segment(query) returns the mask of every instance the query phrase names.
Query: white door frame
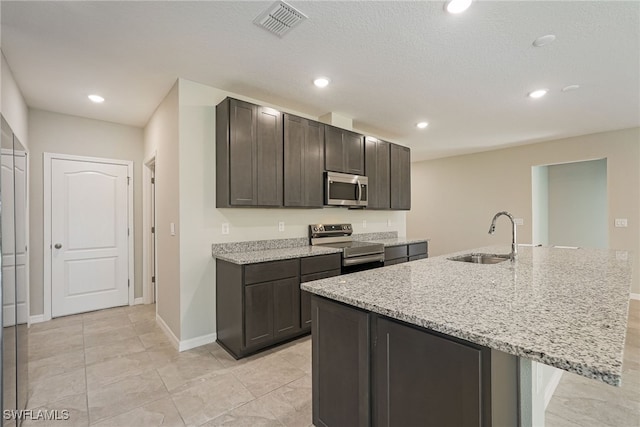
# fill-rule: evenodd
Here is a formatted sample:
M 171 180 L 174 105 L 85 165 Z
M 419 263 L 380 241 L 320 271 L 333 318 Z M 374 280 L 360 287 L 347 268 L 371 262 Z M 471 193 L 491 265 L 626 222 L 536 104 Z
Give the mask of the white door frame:
M 154 151 L 149 158 L 144 161 L 143 174 L 143 234 L 142 232 L 143 249 L 142 266 L 143 270 L 142 274 L 143 282 L 143 298 L 144 304 L 151 304 L 151 300 L 153 283 L 151 281 L 150 267 L 149 262 L 151 249 L 149 243 L 151 239 L 151 235 L 150 231 L 151 225 L 150 217 L 152 213 L 151 198 L 152 185 L 151 184 L 151 167 L 156 165 L 156 152 Z M 155 256 L 156 260 L 155 264 L 157 267 L 157 252 Z M 158 279 L 156 274 L 156 286 Z M 156 303 L 158 297 L 156 293 Z M 154 237 L 157 235 L 157 229 Z M 156 240 L 156 249 L 157 247 L 157 238 Z
M 51 226 L 51 171 L 52 161 L 53 159 L 122 165 L 127 166 L 127 171 L 129 184 L 127 189 L 128 195 L 128 226 L 129 230 L 128 241 L 128 279 L 130 284 L 128 299 L 129 305 L 133 305 L 135 284 L 134 277 L 134 237 L 133 200 L 134 177 L 133 176 L 133 161 L 103 158 L 69 155 L 43 152 L 44 159 L 43 172 L 44 207 L 43 242 L 44 266 L 44 293 L 43 297 L 44 301 L 44 322 L 52 319 L 52 309 L 51 304 L 52 298 L 51 294 L 52 290 L 52 268 L 51 259 L 52 255 Z

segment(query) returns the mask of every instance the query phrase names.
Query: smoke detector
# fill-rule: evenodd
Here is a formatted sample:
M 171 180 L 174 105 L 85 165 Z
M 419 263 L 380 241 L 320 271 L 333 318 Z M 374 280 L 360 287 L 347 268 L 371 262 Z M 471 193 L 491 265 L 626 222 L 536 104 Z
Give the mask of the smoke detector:
M 257 25 L 280 37 L 282 37 L 302 21 L 308 18 L 306 15 L 292 6 L 280 0 L 277 1 L 257 17 L 253 22 Z

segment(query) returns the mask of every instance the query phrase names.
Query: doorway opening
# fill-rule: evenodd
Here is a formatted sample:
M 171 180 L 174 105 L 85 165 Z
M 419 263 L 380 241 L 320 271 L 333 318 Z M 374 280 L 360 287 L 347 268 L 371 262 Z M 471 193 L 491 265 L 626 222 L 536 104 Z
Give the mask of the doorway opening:
M 156 159 L 155 154 L 145 162 L 144 174 L 143 207 L 143 237 L 144 241 L 143 250 L 143 278 L 144 288 L 143 292 L 145 304 L 154 304 L 157 300 L 157 281 L 156 230 L 155 202 L 156 198 L 155 185 Z
M 608 248 L 607 160 L 605 157 L 600 159 L 532 167 L 533 244 L 577 247 Z

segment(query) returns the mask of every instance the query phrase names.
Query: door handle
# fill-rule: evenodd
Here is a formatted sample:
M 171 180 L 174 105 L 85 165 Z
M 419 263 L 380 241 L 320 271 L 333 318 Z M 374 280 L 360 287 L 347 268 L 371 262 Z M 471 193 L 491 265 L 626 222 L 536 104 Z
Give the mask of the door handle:
M 356 180 L 356 184 L 358 188 L 358 202 L 361 202 L 362 195 L 362 191 L 360 181 L 358 180 Z
M 58 243 L 54 245 L 55 250 L 56 249 L 60 249 L 62 248 L 62 244 Z

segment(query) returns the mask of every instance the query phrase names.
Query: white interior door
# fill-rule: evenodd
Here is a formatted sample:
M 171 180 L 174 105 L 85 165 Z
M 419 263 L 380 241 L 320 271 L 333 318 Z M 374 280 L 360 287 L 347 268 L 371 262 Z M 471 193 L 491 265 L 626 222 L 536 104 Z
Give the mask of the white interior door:
M 51 308 L 53 317 L 124 305 L 129 303 L 128 261 L 129 257 L 128 226 L 128 165 L 51 158 Z
M 15 259 L 16 267 L 16 320 L 18 324 L 26 324 L 28 320 L 27 293 L 27 254 L 26 227 L 27 171 L 26 153 L 16 151 L 14 155 L 14 186 L 15 196 L 14 200 L 15 206 L 15 247 L 16 255 Z
M 15 291 L 16 265 L 14 220 L 15 217 L 14 204 L 14 159 L 12 150 L 3 150 L 1 158 L 1 175 L 0 179 L 2 199 L 2 215 L 1 219 L 2 231 L 2 319 L 4 327 L 16 325 L 16 295 Z

